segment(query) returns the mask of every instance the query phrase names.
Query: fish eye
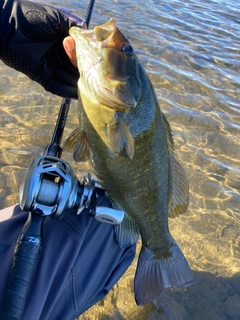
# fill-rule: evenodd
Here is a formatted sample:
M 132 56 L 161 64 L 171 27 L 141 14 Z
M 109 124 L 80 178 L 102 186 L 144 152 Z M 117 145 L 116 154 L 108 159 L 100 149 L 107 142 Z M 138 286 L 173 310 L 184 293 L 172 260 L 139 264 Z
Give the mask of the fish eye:
M 133 50 L 131 45 L 127 44 L 124 44 L 122 47 L 122 52 L 129 56 L 131 56 L 133 54 Z

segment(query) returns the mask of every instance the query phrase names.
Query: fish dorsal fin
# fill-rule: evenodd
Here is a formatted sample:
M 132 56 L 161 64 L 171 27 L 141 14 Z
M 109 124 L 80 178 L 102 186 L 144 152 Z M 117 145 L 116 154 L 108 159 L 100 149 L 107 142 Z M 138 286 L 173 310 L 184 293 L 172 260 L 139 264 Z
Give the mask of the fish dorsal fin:
M 124 121 L 122 120 L 120 116 L 116 115 L 114 121 L 110 123 L 107 124 L 107 132 L 109 144 L 109 148 L 116 154 L 118 154 L 124 149 L 127 155 L 130 159 L 132 159 L 134 155 L 134 140 L 130 131 L 128 127 Z
M 160 111 L 162 117 L 164 130 L 166 139 L 167 141 L 168 146 L 168 150 L 170 154 L 174 154 L 174 150 L 175 150 L 173 138 L 172 131 L 169 123 L 164 113 Z M 148 80 L 151 90 L 153 94 L 153 97 L 155 101 L 155 104 L 158 105 L 158 99 L 154 88 L 149 78 L 148 79 Z
M 168 209 L 168 216 L 172 218 L 177 216 L 186 212 L 188 206 L 189 196 L 189 187 L 188 180 L 185 173 L 184 169 L 182 167 L 172 154 L 170 154 L 170 162 L 171 182 L 171 189 L 169 202 Z
M 172 218 L 184 213 L 187 210 L 189 198 L 189 186 L 187 177 L 183 168 L 175 158 L 174 153 L 175 148 L 171 129 L 170 125 L 165 115 L 162 112 L 163 121 L 168 148 L 170 160 L 170 166 L 169 171 L 170 175 L 169 179 L 170 185 L 170 195 L 168 209 L 168 216 Z
M 91 156 L 91 152 L 90 148 L 85 132 L 79 128 L 76 128 L 65 141 L 63 147 L 65 151 L 73 152 L 73 159 L 77 162 L 89 160 Z

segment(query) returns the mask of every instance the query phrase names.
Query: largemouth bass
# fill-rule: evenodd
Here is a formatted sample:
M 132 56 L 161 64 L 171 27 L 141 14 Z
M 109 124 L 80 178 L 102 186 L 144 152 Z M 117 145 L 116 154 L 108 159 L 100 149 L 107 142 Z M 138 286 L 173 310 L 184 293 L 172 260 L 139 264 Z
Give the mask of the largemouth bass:
M 136 240 L 136 229 L 140 231 L 142 242 L 142 247 L 139 258 L 134 282 L 135 300 L 140 305 L 151 301 L 157 297 L 165 288 L 173 286 L 185 286 L 194 282 L 192 272 L 183 254 L 170 234 L 168 224 L 168 217 L 174 217 L 185 212 L 188 205 L 188 184 L 185 172 L 174 156 L 174 145 L 171 131 L 168 121 L 161 111 L 157 99 L 155 91 L 135 52 L 127 39 L 117 28 L 113 19 L 91 30 L 85 30 L 75 27 L 70 28 L 70 34 L 75 40 L 76 44 L 78 67 L 81 76 L 78 83 L 79 93 L 79 111 L 80 127 L 67 142 L 75 141 L 73 137 L 78 136 L 74 153 L 75 159 L 79 161 L 85 160 L 91 157 L 95 174 L 100 184 L 104 187 L 115 206 L 122 209 L 126 215 L 123 223 L 116 230 L 116 239 L 122 247 Z

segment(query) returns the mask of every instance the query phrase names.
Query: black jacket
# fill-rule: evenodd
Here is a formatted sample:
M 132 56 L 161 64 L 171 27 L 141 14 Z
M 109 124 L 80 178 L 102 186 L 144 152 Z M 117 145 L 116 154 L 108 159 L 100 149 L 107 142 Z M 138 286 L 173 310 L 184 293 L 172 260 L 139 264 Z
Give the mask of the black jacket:
M 59 220 L 54 220 L 50 217 L 45 219 L 43 227 L 43 238 L 41 255 L 39 259 L 34 277 L 34 282 L 31 286 L 22 320 L 28 320 L 32 319 L 37 320 L 71 320 L 77 317 L 91 306 L 104 297 L 123 274 L 131 263 L 135 255 L 135 245 L 121 249 L 114 239 L 114 226 L 99 222 L 90 217 L 85 209 L 80 215 L 76 215 L 76 210 L 71 210 L 64 215 L 63 219 Z M 0 211 L 0 219 L 6 210 L 10 210 L 14 213 L 10 219 L 0 222 L 0 308 L 2 307 L 3 299 L 6 288 L 7 277 L 9 272 L 16 240 L 27 218 L 28 213 L 22 211 L 18 205 L 17 206 Z M 107 203 L 101 203 L 101 205 L 107 205 Z

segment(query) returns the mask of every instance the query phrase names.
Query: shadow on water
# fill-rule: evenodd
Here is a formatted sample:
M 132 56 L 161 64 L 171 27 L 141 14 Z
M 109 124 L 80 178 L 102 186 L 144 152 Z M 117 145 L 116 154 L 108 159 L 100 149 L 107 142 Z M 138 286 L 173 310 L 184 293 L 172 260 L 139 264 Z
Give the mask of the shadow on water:
M 225 278 L 218 275 L 207 272 L 194 272 L 195 284 L 185 288 L 178 288 L 168 289 L 163 292 L 160 297 L 153 302 L 140 307 L 136 306 L 133 297 L 132 289 L 130 293 L 128 288 L 124 287 L 124 282 L 128 283 L 128 276 L 123 277 L 106 298 L 91 309 L 85 312 L 79 319 L 84 320 L 131 320 L 135 319 L 142 320 L 217 320 L 240 320 L 240 273 L 237 273 L 231 277 Z

